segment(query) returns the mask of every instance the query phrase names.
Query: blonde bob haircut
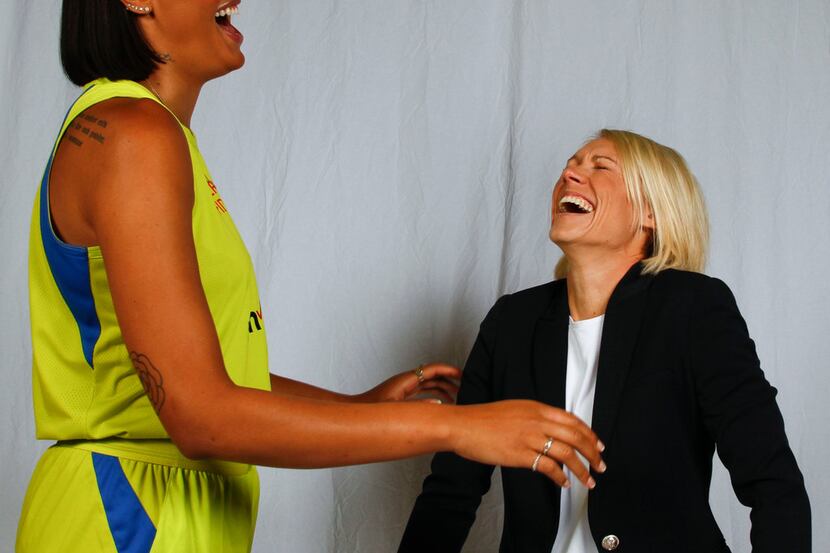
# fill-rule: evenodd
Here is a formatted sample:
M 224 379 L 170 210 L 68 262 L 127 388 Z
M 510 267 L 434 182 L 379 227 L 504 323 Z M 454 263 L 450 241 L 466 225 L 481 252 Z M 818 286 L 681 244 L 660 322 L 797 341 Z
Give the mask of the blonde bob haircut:
M 642 262 L 644 274 L 656 274 L 663 270 L 672 268 L 702 273 L 705 265 L 709 234 L 707 213 L 703 197 L 696 180 L 682 156 L 673 149 L 630 131 L 603 129 L 591 139 L 607 139 L 613 143 L 619 158 L 628 198 L 634 208 L 633 228 L 641 228 L 648 207 L 653 215 L 654 229 Z M 565 278 L 568 268 L 568 259 L 564 255 L 556 265 L 555 278 Z

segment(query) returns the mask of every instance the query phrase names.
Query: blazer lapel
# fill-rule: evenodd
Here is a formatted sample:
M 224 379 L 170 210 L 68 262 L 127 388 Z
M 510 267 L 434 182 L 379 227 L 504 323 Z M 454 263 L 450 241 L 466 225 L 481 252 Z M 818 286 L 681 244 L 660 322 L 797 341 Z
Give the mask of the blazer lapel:
M 536 323 L 533 338 L 533 380 L 535 399 L 552 406 L 565 409 L 565 386 L 567 355 L 568 325 L 568 307 L 566 286 L 564 282 L 555 291 L 550 305 Z M 536 518 L 554 529 L 558 527 L 560 494 L 560 488 L 545 477 L 541 483 L 547 490 L 548 501 L 543 505 L 536 505 Z M 551 543 L 556 532 L 552 530 Z
M 645 306 L 646 290 L 651 278 L 640 274 L 641 266 L 638 262 L 622 279 L 613 292 L 608 305 L 603 326 L 597 373 L 594 403 L 591 426 L 603 442 L 610 444 L 615 426 L 616 416 L 640 330 Z
M 538 400 L 549 405 L 564 408 L 565 404 L 565 388 L 568 336 L 568 316 L 569 312 L 566 286 L 564 282 L 556 291 L 550 305 L 543 315 L 537 320 L 534 331 L 533 344 L 533 374 L 536 396 Z

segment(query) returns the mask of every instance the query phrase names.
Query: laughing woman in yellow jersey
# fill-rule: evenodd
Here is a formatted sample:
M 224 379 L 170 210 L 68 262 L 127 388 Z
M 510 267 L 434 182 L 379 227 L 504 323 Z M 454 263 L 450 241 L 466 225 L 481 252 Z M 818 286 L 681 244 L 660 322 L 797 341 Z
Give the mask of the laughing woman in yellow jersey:
M 58 441 L 38 462 L 25 498 L 17 536 L 17 552 L 233 552 L 250 550 L 257 509 L 258 479 L 252 464 L 313 468 L 389 460 L 436 451 L 451 451 L 483 463 L 529 468 L 549 437 L 572 444 L 596 470 L 602 470 L 598 439 L 586 425 L 564 411 L 528 401 L 464 407 L 417 402 L 392 403 L 426 391 L 448 400 L 456 388 L 447 380 L 459 375 L 453 367 L 435 364 L 397 375 L 364 394 L 348 396 L 269 374 L 261 306 L 251 262 L 188 127 L 202 85 L 243 65 L 242 36 L 230 23 L 239 0 L 63 0 L 61 58 L 68 77 L 85 88 L 61 126 L 35 202 L 31 231 L 30 272 L 34 402 L 38 438 Z M 560 484 L 565 477 L 554 459 L 546 457 L 535 467 Z M 591 483 L 587 467 L 574 455 L 561 459 L 583 483 Z

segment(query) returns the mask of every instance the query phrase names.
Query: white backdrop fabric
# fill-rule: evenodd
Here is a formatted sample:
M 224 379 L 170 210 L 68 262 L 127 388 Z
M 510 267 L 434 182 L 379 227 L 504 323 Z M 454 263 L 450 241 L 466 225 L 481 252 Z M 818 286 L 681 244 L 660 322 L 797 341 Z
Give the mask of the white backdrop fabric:
M 566 159 L 594 132 L 604 126 L 635 130 L 680 150 L 700 180 L 711 214 L 712 242 L 708 271 L 731 285 L 756 343 L 768 379 L 777 387 L 790 441 L 805 477 L 813 508 L 815 551 L 822 551 L 830 539 L 829 422 L 826 407 L 830 360 L 828 278 L 830 271 L 830 6 L 829 0 L 598 0 L 587 2 L 528 0 L 305 0 L 243 3 L 235 23 L 245 34 L 246 67 L 205 87 L 193 122 L 202 150 L 255 262 L 261 289 L 273 371 L 342 391 L 359 392 L 396 372 L 430 360 L 463 363 L 485 313 L 499 295 L 548 281 L 559 252 L 547 239 L 550 190 Z M 2 385 L 0 389 L 0 550 L 11 551 L 23 495 L 37 457 L 48 444 L 35 442 L 32 411 L 26 268 L 28 226 L 33 196 L 62 116 L 79 91 L 64 79 L 58 61 L 59 2 L 0 0 L 0 130 L 0 226 L 6 250 L 0 269 Z M 429 463 L 422 459 L 333 470 L 261 470 L 262 498 L 254 552 L 389 552 L 395 549 Z M 750 551 L 748 510 L 736 501 L 726 473 L 718 464 L 710 493 L 714 511 L 733 552 Z M 483 504 L 465 552 L 496 551 L 501 529 L 499 481 Z

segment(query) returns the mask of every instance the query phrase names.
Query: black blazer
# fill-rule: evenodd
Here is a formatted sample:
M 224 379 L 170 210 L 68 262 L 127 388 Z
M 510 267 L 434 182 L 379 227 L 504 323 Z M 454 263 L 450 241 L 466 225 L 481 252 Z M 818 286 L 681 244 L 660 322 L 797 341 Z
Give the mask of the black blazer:
M 603 327 L 591 427 L 605 444 L 606 474 L 592 473 L 598 484 L 589 495 L 588 518 L 597 551 L 604 551 L 603 537 L 618 536 L 617 553 L 710 553 L 730 551 L 710 511 L 708 500 L 714 448 L 729 471 L 737 498 L 751 510 L 753 552 L 800 553 L 811 550 L 810 508 L 802 477 L 785 436 L 783 421 L 775 400 L 776 390 L 764 379 L 754 347 L 730 290 L 722 281 L 694 273 L 672 270 L 643 276 L 637 263 L 618 284 L 609 301 Z M 569 312 L 565 279 L 499 298 L 485 319 L 464 370 L 458 404 L 473 404 L 508 399 L 533 399 L 558 407 L 564 407 Z M 460 552 L 483 494 L 488 491 L 493 468 L 449 453 L 438 453 L 414 507 L 398 553 Z M 502 468 L 504 527 L 499 552 L 550 553 L 558 529 L 560 489 L 544 476 L 528 469 Z

